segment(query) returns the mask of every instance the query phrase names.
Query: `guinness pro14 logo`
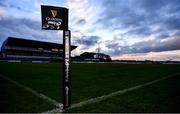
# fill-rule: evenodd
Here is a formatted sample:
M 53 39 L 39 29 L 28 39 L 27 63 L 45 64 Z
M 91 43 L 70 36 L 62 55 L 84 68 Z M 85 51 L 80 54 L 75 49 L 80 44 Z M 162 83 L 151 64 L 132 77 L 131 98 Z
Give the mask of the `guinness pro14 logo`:
M 65 10 L 68 10 L 65 8 L 50 6 L 46 6 L 42 5 L 41 7 L 42 19 L 42 29 L 49 30 L 64 30 L 65 26 L 67 26 L 66 24 L 67 18 L 66 20 L 67 15 Z

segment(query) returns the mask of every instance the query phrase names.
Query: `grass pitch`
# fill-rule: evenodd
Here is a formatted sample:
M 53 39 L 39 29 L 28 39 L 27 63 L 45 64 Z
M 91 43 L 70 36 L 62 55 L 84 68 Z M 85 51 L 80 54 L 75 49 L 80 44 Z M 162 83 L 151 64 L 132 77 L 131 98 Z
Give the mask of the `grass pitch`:
M 176 73 L 180 73 L 180 65 L 142 64 L 110 64 L 72 64 L 71 74 L 72 76 L 72 104 L 76 103 L 108 94 L 124 89 L 149 82 Z M 180 112 L 178 106 L 180 106 L 180 75 L 157 83 L 150 86 L 126 93 L 125 94 L 110 98 L 103 101 L 68 110 L 66 112 Z M 61 103 L 62 101 L 62 65 L 57 63 L 0 63 L 0 74 L 20 83 Z M 35 96 L 31 93 L 24 90 L 7 81 L 0 77 L 0 112 L 45 112 L 53 109 L 57 107 Z

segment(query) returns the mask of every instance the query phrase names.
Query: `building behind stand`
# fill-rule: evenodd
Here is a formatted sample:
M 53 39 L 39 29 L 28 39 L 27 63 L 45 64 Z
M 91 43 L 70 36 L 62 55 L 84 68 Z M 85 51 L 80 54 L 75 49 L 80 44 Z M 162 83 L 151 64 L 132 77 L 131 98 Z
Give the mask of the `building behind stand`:
M 102 53 L 97 53 L 89 52 L 85 52 L 81 54 L 79 55 L 81 56 L 78 56 L 74 57 L 74 60 L 78 61 L 77 60 L 81 61 L 85 61 L 100 62 L 108 62 L 112 61 L 110 56 Z

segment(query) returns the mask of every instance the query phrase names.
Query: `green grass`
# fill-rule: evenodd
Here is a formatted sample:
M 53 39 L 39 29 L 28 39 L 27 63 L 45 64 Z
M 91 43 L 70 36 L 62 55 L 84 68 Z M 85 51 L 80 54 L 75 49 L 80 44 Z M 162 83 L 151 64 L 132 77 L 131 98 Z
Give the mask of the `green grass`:
M 55 99 L 60 102 L 61 100 L 62 102 L 61 92 L 62 86 L 62 76 L 61 72 L 62 68 L 60 64 L 56 64 L 40 63 L 1 63 L 0 66 L 0 70 L 1 68 L 0 74 L 2 74 L 5 76 L 7 76 L 12 79 L 39 92 L 47 95 L 54 99 Z
M 14 112 L 18 113 L 19 112 L 23 113 L 32 112 L 30 113 L 37 112 L 42 112 L 46 110 L 50 110 L 50 109 L 54 108 L 54 105 L 52 105 L 45 101 L 35 96 L 21 88 L 20 88 L 9 82 L 1 78 L 0 79 L 0 111 L 1 113 Z
M 142 112 L 147 113 L 147 112 L 151 113 L 155 112 L 162 113 L 175 113 L 180 112 L 180 107 L 179 109 L 180 103 L 180 74 L 179 76 L 171 78 L 167 80 L 164 80 L 158 83 L 152 84 L 154 85 L 144 87 L 127 93 L 106 99 L 106 100 L 96 103 L 94 103 L 80 107 L 68 110 L 67 112 L 85 113 L 96 113 L 115 113 L 119 112 L 124 113 L 131 113 L 133 112 L 138 113 Z
M 72 64 L 72 68 L 71 72 L 72 76 L 72 103 L 75 103 L 111 93 L 116 91 L 134 86 L 158 79 L 165 76 L 176 73 L 180 72 L 180 65 L 157 65 L 153 64 L 141 65 L 136 64 L 132 65 L 128 64 Z M 54 99 L 59 102 L 62 102 L 62 65 L 57 63 L 0 63 L 0 73 L 16 81 L 29 87 Z M 143 110 L 143 108 L 140 108 L 136 111 L 133 107 L 124 105 L 125 109 L 116 107 L 116 105 L 120 106 L 122 101 L 127 99 L 127 102 L 130 98 L 132 99 L 140 96 L 145 97 L 144 94 L 149 93 L 144 91 L 142 94 L 139 88 L 138 92 L 133 95 L 126 98 L 120 98 L 124 95 L 118 97 L 120 100 L 113 99 L 106 102 L 104 101 L 102 102 L 105 106 L 95 108 L 90 105 L 80 108 L 70 110 L 70 112 L 150 112 L 156 111 L 161 112 L 168 112 L 168 110 L 164 110 L 167 108 L 158 109 L 160 110 L 155 110 L 156 104 L 161 102 L 156 103 L 152 102 L 152 109 L 150 106 L 148 110 Z M 24 101 L 29 102 L 27 105 L 23 105 L 23 103 L 18 104 L 12 100 L 5 101 L 1 102 L 0 101 L 1 105 L 6 104 L 14 104 L 10 107 L 16 107 L 16 105 L 21 106 L 22 110 L 13 110 L 13 108 L 9 108 L 3 112 L 25 112 L 23 111 L 32 112 L 40 112 L 55 108 L 50 105 L 44 106 L 50 108 L 40 108 L 36 110 L 29 108 L 29 110 L 26 110 L 27 107 L 32 107 L 33 104 L 28 101 L 28 94 L 29 95 L 34 96 L 29 93 L 26 93 L 27 95 L 23 95 Z M 7 82 L 0 79 L 0 87 L 3 87 Z M 167 88 L 167 94 L 178 94 L 173 92 L 175 91 L 170 91 Z M 11 92 L 7 92 L 10 90 L 8 85 L 5 93 L 9 94 Z M 176 83 L 180 81 L 180 80 L 173 80 L 172 83 Z M 143 100 L 145 102 L 142 106 L 146 107 L 147 103 Z M 134 101 L 132 105 L 136 106 L 137 103 Z M 0 95 L 3 88 L 0 88 Z M 12 92 L 11 95 L 15 94 L 17 92 Z M 157 90 L 153 86 L 152 90 Z M 37 100 L 37 103 L 33 102 L 39 107 Z M 106 107 L 106 105 L 110 106 L 110 109 Z M 129 92 L 128 95 L 134 92 Z M 173 109 L 170 106 L 169 110 Z M 9 99 L 16 99 L 10 97 Z M 152 99 L 156 97 L 154 95 Z M 175 88 L 176 90 L 180 88 Z M 157 95 L 157 100 L 159 97 Z M 20 98 L 15 98 L 20 100 Z M 16 91 L 16 89 L 12 90 Z M 139 93 L 140 95 L 136 94 Z M 161 95 L 165 96 L 164 94 Z M 166 85 L 166 83 L 163 84 Z

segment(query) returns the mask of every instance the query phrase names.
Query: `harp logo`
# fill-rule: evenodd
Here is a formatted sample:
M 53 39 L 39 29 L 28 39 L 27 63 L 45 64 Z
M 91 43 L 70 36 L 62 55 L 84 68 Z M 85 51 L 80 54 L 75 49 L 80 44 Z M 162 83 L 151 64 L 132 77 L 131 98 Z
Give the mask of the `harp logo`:
M 51 13 L 53 17 L 56 17 L 57 15 L 57 10 L 51 10 Z

